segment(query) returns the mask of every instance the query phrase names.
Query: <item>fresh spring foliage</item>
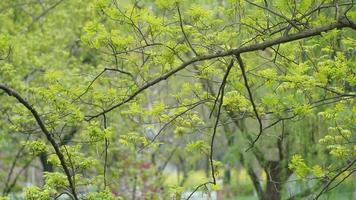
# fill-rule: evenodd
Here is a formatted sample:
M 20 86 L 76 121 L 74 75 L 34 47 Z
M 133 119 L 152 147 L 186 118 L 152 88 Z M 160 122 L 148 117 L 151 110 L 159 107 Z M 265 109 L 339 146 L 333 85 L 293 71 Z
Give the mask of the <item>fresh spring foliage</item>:
M 356 155 L 355 135 L 356 57 L 356 11 L 352 0 L 196 0 L 86 0 L 1 0 L 0 6 L 0 181 L 1 200 L 16 199 L 44 200 L 61 198 L 68 199 L 110 200 L 119 199 L 174 199 L 189 198 L 197 191 L 223 191 L 227 199 L 244 192 L 231 179 L 231 171 L 245 172 L 257 197 L 262 200 L 318 198 L 355 179 Z M 201 182 L 193 186 L 189 185 L 189 176 L 200 170 L 206 170 Z M 172 174 L 178 174 L 175 182 L 167 182 Z

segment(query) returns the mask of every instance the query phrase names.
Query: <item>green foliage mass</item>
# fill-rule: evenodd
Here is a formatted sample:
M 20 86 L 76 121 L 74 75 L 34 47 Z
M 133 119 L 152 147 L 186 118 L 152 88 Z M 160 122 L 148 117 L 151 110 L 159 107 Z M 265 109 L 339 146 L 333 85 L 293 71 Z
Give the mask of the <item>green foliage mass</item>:
M 356 91 L 355 28 L 356 12 L 351 1 L 299 0 L 252 1 L 242 0 L 155 0 L 132 1 L 128 0 L 38 0 L 1 0 L 0 6 L 0 173 L 2 200 L 21 198 L 32 200 L 46 200 L 58 198 L 101 200 L 128 199 L 179 199 L 196 188 L 186 185 L 190 171 L 205 170 L 208 181 L 197 188 L 206 192 L 217 190 L 226 192 L 227 196 L 233 196 L 235 184 L 228 177 L 230 168 L 246 172 L 259 199 L 287 199 L 294 195 L 301 198 L 318 197 L 345 180 L 354 179 L 356 152 L 355 138 L 356 110 L 355 101 Z M 300 180 L 315 179 L 305 195 L 297 189 L 289 194 L 288 188 L 293 177 L 297 177 L 298 189 L 306 186 Z M 178 184 L 166 183 L 167 174 L 178 173 Z

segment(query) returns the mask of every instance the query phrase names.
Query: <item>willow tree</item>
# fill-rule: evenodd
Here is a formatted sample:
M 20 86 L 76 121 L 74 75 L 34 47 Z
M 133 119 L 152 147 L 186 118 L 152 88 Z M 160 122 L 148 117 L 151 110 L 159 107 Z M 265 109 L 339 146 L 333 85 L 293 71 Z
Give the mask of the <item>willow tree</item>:
M 71 199 L 168 198 L 172 196 L 179 198 L 182 188 L 164 188 L 162 171 L 176 153 L 188 163 L 208 158 L 210 178 L 196 187 L 186 198 L 190 198 L 196 190 L 205 188 L 216 189 L 224 163 L 215 154 L 225 155 L 224 148 L 246 168 L 260 199 L 292 199 L 308 196 L 316 199 L 339 185 L 355 171 L 354 125 L 355 121 L 355 40 L 353 36 L 356 27 L 354 1 L 191 1 L 187 0 L 127 1 L 105 0 L 83 2 L 59 0 L 57 1 L 1 1 L 0 6 L 1 24 L 0 49 L 1 57 L 0 80 L 2 117 L 1 122 L 1 155 L 6 161 L 1 174 L 6 182 L 2 192 L 5 197 L 22 184 L 18 174 L 39 160 L 44 171 L 43 184 L 24 188 L 26 199 L 49 199 L 64 196 Z M 311 177 L 317 181 L 304 191 L 291 194 L 285 189 L 293 173 L 300 179 Z M 262 184 L 256 166 L 266 172 L 266 183 Z

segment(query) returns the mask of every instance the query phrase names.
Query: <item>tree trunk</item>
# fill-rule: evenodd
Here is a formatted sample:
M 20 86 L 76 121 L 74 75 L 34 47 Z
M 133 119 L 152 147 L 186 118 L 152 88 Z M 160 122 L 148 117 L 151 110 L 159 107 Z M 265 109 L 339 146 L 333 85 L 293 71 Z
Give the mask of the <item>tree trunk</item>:
M 268 165 L 266 169 L 265 170 L 267 177 L 266 188 L 263 195 L 263 200 L 279 200 L 281 199 L 282 185 L 281 183 L 283 182 L 282 177 L 282 173 L 281 166 L 279 161 L 268 161 Z

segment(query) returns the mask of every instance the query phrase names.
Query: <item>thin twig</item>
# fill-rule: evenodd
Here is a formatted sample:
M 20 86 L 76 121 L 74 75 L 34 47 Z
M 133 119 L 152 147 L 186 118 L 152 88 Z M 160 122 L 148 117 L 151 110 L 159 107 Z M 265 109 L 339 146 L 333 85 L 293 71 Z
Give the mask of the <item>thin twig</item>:
M 294 21 L 289 19 L 285 16 L 274 11 L 266 7 L 262 6 L 259 5 L 254 3 L 247 0 L 244 0 L 247 2 L 252 5 L 265 10 L 273 14 L 274 15 L 278 16 L 278 17 L 282 18 L 288 22 L 288 23 L 299 31 L 300 31 L 300 28 L 296 25 Z
M 103 174 L 104 178 L 104 189 L 106 189 L 107 185 L 106 175 L 107 171 L 108 154 L 109 142 L 107 138 L 106 137 L 105 135 L 105 151 L 104 166 L 104 170 Z M 107 118 L 105 114 L 103 115 L 104 125 L 104 130 L 108 129 L 107 128 Z
M 223 103 L 224 96 L 224 92 L 228 76 L 233 66 L 233 59 L 231 59 L 231 61 L 227 68 L 225 75 L 224 75 L 222 83 L 220 87 L 221 92 L 219 105 L 215 123 L 211 140 L 210 147 L 210 156 L 209 154 L 210 160 L 211 172 L 213 180 L 214 185 L 216 184 L 215 171 L 215 169 L 213 161 L 214 146 L 214 142 L 217 130 L 218 125 L 220 118 L 221 110 Z
M 24 156 L 23 155 L 22 151 L 23 152 L 25 148 L 25 145 L 22 145 L 20 149 L 18 151 L 10 168 L 10 170 L 7 177 L 5 184 L 5 186 L 3 190 L 3 195 L 5 195 L 6 197 L 8 189 L 8 185 L 10 181 L 13 174 L 14 170 L 16 166 L 17 161 L 22 157 L 20 156 Z M 31 134 L 28 134 L 27 139 L 26 137 L 26 142 L 29 141 Z
M 345 168 L 340 171 L 329 180 L 328 182 L 323 188 L 316 196 L 314 199 L 315 200 L 317 200 L 329 187 L 336 179 L 337 178 L 345 172 L 350 168 L 356 163 L 356 159 L 353 160 L 353 161 L 348 164 Z
M 253 147 L 258 140 L 262 134 L 263 130 L 263 126 L 262 121 L 258 113 L 256 105 L 254 101 L 252 93 L 250 88 L 245 70 L 245 67 L 241 57 L 240 54 L 236 54 L 236 57 L 238 61 L 241 71 L 244 80 L 244 84 L 248 93 L 251 104 L 257 120 L 259 125 L 259 132 L 257 136 L 252 142 L 250 145 L 250 147 L 245 151 L 247 151 Z
M 276 45 L 290 42 L 314 36 L 320 35 L 321 33 L 330 31 L 334 29 L 340 29 L 348 27 L 351 28 L 356 29 L 356 21 L 351 21 L 344 20 L 340 20 L 340 21 L 323 26 L 318 27 L 298 32 L 298 33 L 287 35 L 282 36 L 275 39 L 267 40 L 260 43 L 254 44 L 233 49 L 212 54 L 204 55 L 195 57 L 188 61 L 184 62 L 176 68 L 148 82 L 142 86 L 127 98 L 120 102 L 103 111 L 93 115 L 86 116 L 86 120 L 89 121 L 100 116 L 117 108 L 123 105 L 132 100 L 138 95 L 147 89 L 167 79 L 188 66 L 192 64 L 200 61 L 211 60 L 211 59 L 225 57 L 258 50 L 263 50 L 269 47 Z
M 209 117 L 210 119 L 214 111 L 220 96 L 220 95 L 225 83 L 223 81 L 220 85 L 217 96 L 216 96 L 213 107 L 209 115 Z M 231 60 L 230 65 L 233 65 L 233 60 Z
M 183 22 L 179 6 L 178 2 L 176 5 L 177 5 L 177 9 L 179 17 L 180 25 L 181 30 L 187 43 L 196 56 L 199 56 L 197 52 L 192 45 L 189 40 L 187 34 L 186 34 L 184 29 Z
M 170 120 L 162 126 L 162 127 L 153 138 L 151 141 L 140 149 L 137 151 L 140 152 L 146 148 L 154 143 L 155 141 L 166 128 L 173 122 L 178 118 L 182 116 L 196 107 L 208 101 L 204 100 L 202 101 L 200 101 L 193 104 L 188 108 L 182 112 L 176 115 Z
M 86 94 L 97 79 L 107 71 L 114 71 L 130 76 L 132 79 L 133 77 L 134 76 L 130 73 L 119 69 L 111 68 L 104 68 L 90 83 L 87 87 L 84 92 L 79 95 L 74 101 L 78 100 L 79 99 Z
M 193 196 L 195 192 L 199 190 L 199 188 L 200 188 L 209 184 L 215 184 L 215 183 L 208 181 L 210 182 L 206 182 L 202 184 L 201 184 L 194 189 L 192 193 L 190 193 L 190 194 L 186 200 L 188 200 Z
M 27 26 L 27 30 L 31 28 L 35 23 L 43 17 L 47 15 L 50 11 L 54 9 L 60 4 L 63 2 L 64 2 L 64 0 L 60 0 L 58 1 L 46 9 L 39 15 L 33 18 L 32 22 Z

